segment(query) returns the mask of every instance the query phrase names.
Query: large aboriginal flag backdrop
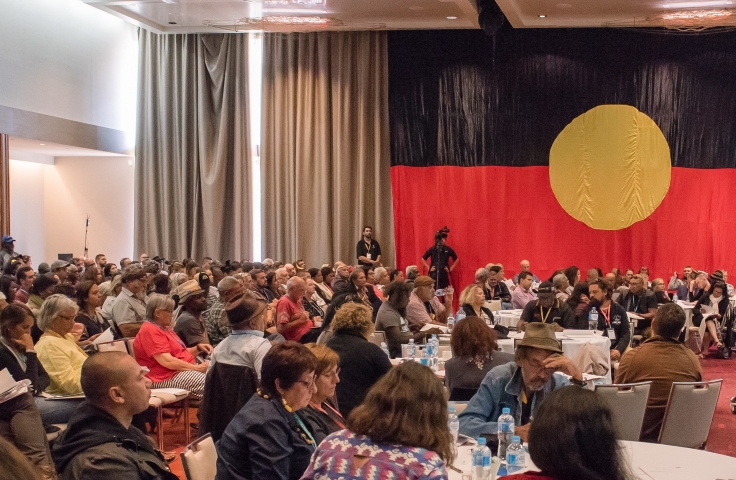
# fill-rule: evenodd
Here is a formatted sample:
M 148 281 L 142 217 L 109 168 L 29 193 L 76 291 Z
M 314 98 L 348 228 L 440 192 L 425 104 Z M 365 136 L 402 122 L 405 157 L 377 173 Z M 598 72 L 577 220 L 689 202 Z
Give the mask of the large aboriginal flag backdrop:
M 666 277 L 688 265 L 710 271 L 720 267 L 736 273 L 736 85 L 736 32 L 693 36 L 614 29 L 578 29 L 514 30 L 509 27 L 498 32 L 495 40 L 478 31 L 410 31 L 389 33 L 389 95 L 393 196 L 398 265 L 420 264 L 420 256 L 432 245 L 434 232 L 446 225 L 452 230 L 447 241 L 461 259 L 453 282 L 457 288 L 472 282 L 474 269 L 490 262 L 504 264 L 508 276 L 518 271 L 519 260 L 529 259 L 534 273 L 545 280 L 555 269 L 576 264 L 581 270 L 649 267 L 653 277 Z

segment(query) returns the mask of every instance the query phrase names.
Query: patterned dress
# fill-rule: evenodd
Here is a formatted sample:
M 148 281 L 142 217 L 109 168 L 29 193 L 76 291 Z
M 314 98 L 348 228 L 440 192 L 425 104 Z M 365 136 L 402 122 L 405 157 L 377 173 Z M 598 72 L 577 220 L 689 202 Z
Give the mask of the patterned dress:
M 444 462 L 435 452 L 421 448 L 409 447 L 393 444 L 375 444 L 366 436 L 354 434 L 348 430 L 341 430 L 325 438 L 313 455 L 309 467 L 301 480 L 354 480 L 442 480 L 448 478 Z M 353 456 L 367 457 L 367 461 L 359 467 Z

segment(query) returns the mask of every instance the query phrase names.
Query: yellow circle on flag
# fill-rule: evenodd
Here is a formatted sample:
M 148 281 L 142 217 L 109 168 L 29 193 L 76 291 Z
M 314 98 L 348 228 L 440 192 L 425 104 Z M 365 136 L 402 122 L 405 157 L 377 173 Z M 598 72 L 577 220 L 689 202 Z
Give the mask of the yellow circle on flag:
M 568 214 L 592 228 L 602 230 L 616 230 L 625 228 L 648 217 L 662 202 L 670 186 L 671 172 L 670 150 L 664 135 L 654 121 L 647 115 L 628 105 L 601 105 L 590 110 L 574 119 L 557 137 L 550 151 L 549 171 L 551 187 L 558 202 Z

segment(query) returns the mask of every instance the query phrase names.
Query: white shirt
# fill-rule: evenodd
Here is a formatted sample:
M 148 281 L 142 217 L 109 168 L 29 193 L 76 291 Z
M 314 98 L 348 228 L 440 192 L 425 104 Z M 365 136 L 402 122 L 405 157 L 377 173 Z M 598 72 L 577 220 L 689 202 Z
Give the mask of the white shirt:
M 230 336 L 225 339 L 216 346 L 211 356 L 208 371 L 217 362 L 232 365 L 236 365 L 248 367 L 254 369 L 259 380 L 261 377 L 261 368 L 263 359 L 271 347 L 271 343 L 263 337 L 263 332 L 252 330 L 233 330 Z

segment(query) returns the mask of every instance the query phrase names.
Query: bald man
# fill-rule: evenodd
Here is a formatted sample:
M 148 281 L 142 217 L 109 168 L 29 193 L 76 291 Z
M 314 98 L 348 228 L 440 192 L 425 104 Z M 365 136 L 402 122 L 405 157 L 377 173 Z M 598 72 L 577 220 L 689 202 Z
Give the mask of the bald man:
M 276 309 L 276 314 L 277 330 L 279 334 L 283 335 L 286 340 L 301 341 L 304 336 L 314 325 L 303 305 L 301 300 L 304 296 L 306 292 L 306 282 L 301 278 L 296 276 L 289 279 L 286 284 L 287 288 L 287 294 L 281 297 L 278 302 Z
M 520 272 L 530 272 L 530 262 L 527 260 L 522 260 L 520 263 Z M 539 284 L 540 282 L 539 278 L 535 275 L 532 274 L 532 280 L 533 284 Z M 518 286 L 519 280 L 519 274 L 514 276 L 513 283 Z
M 104 478 L 134 480 L 145 479 L 178 480 L 177 476 L 172 473 L 159 451 L 154 448 L 146 435 L 131 424 L 134 415 L 148 409 L 151 392 L 151 381 L 145 376 L 146 370 L 137 364 L 133 358 L 122 352 L 102 352 L 91 356 L 84 362 L 81 372 L 81 383 L 86 400 L 76 411 L 69 421 L 67 429 L 56 442 L 53 453 L 60 480 L 90 480 Z

